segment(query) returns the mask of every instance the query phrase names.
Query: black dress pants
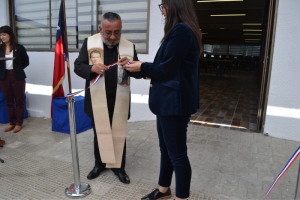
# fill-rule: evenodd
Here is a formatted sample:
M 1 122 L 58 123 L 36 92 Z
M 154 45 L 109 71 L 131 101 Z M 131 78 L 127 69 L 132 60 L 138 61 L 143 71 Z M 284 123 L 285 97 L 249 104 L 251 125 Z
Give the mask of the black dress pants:
M 94 119 L 92 119 L 92 125 L 94 133 L 94 149 L 95 165 L 96 167 L 105 168 L 106 168 L 106 164 L 102 162 L 99 151 L 97 136 L 95 129 Z M 115 97 L 110 97 L 112 96 L 107 95 L 108 98 L 107 99 L 109 115 L 110 124 L 112 127 L 112 120 L 114 111 Z M 122 158 L 121 167 L 122 168 L 111 168 L 111 170 L 115 173 L 125 172 L 124 169 L 125 169 L 126 159 L 126 139 L 125 141 Z
M 159 140 L 160 149 L 161 153 L 161 160 L 159 180 L 159 185 L 164 187 L 168 187 L 171 185 L 173 172 L 175 171 L 176 187 L 176 197 L 184 199 L 189 197 L 190 190 L 191 176 L 192 172 L 190 163 L 187 154 L 187 126 L 191 116 L 161 116 L 157 115 L 157 128 Z

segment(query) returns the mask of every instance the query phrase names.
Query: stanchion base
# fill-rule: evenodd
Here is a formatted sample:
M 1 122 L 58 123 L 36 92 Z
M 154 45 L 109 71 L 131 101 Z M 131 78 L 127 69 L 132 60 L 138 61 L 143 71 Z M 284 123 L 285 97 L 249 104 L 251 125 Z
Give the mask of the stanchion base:
M 74 183 L 69 186 L 65 189 L 65 193 L 67 197 L 74 198 L 82 198 L 88 196 L 91 192 L 91 188 L 89 184 L 85 183 L 82 183 L 81 181 L 81 187 L 80 191 L 76 190 L 76 188 Z

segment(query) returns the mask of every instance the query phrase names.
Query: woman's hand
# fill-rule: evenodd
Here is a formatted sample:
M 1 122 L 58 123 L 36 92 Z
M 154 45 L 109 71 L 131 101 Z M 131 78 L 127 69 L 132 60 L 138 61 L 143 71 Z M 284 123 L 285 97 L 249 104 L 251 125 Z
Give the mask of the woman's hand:
M 130 72 L 137 72 L 141 71 L 141 64 L 144 62 L 140 61 L 130 61 L 130 64 L 128 64 L 124 65 L 124 68 Z

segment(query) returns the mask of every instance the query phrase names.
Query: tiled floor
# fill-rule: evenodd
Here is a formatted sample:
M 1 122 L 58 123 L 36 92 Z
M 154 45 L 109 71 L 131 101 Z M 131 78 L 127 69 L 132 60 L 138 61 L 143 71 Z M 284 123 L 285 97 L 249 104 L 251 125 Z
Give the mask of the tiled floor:
M 259 98 L 258 86 L 257 86 L 255 78 L 251 72 L 236 72 L 235 74 L 227 75 L 223 78 L 212 76 L 200 76 L 199 80 L 200 82 L 200 108 L 197 113 L 192 116 L 190 122 L 194 125 L 211 126 L 211 127 L 243 131 L 248 132 L 256 132 L 257 117 Z

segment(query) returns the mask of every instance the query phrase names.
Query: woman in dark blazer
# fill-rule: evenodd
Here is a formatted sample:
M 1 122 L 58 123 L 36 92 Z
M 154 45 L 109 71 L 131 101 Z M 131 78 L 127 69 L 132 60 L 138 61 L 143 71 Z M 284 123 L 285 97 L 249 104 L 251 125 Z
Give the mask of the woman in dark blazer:
M 140 71 L 144 79 L 151 79 L 149 101 L 150 110 L 157 116 L 157 128 L 161 153 L 161 163 L 159 179 L 159 188 L 142 198 L 142 200 L 151 199 L 167 199 L 171 197 L 171 193 L 170 188 L 173 171 L 175 171 L 176 183 L 176 199 L 187 199 L 189 196 L 191 176 L 191 168 L 187 153 L 186 137 L 187 127 L 191 114 L 196 113 L 199 104 L 198 77 L 198 62 L 202 47 L 201 40 L 201 34 L 196 15 L 191 0 L 163 0 L 159 6 L 166 22 L 164 30 L 165 34 L 160 48 L 153 63 L 146 62 L 144 63 L 137 61 L 124 66 L 128 70 L 133 72 Z
M 0 29 L 0 35 L 1 39 L 0 43 L 0 58 L 6 58 L 11 57 L 15 59 L 11 60 L 0 60 L 0 84 L 4 97 L 6 101 L 10 124 L 5 128 L 5 132 L 13 130 L 13 132 L 19 132 L 22 128 L 24 113 L 24 100 L 25 84 L 25 80 L 26 76 L 24 70 L 29 64 L 29 58 L 25 49 L 21 44 L 17 44 L 15 36 L 12 30 L 9 26 L 2 26 Z

